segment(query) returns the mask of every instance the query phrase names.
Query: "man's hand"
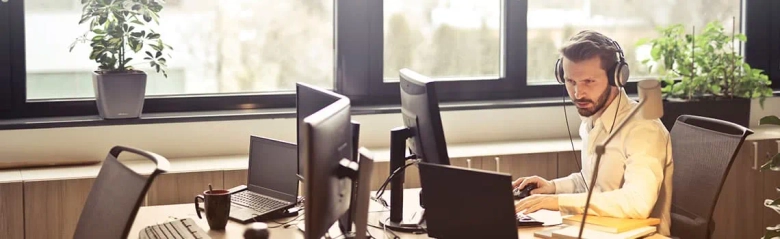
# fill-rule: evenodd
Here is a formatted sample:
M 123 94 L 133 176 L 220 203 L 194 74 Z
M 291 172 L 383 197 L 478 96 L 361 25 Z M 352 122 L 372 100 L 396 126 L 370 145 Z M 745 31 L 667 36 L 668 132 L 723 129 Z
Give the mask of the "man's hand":
M 516 213 L 526 210 L 525 211 L 526 214 L 531 213 L 543 209 L 558 211 L 560 210 L 558 202 L 558 195 L 550 195 L 538 194 L 536 195 L 532 195 L 517 202 L 515 204 Z
M 532 177 L 519 178 L 513 182 L 513 187 L 521 189 L 525 187 L 526 185 L 531 184 L 536 184 L 537 188 L 531 191 L 531 194 L 555 194 L 555 186 L 552 182 L 540 177 L 536 176 L 530 176 Z

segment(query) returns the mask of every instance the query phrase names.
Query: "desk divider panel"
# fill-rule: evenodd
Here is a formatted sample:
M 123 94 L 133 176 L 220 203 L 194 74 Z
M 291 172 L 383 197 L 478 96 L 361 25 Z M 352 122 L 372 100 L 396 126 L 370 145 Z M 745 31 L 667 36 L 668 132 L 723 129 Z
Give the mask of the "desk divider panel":
M 248 180 L 248 170 L 228 170 L 223 172 L 224 174 L 224 188 L 227 189 L 237 186 L 242 185 L 246 185 Z
M 0 238 L 16 239 L 20 239 L 24 238 L 24 224 L 23 189 L 23 182 L 12 182 L 10 183 L 0 183 Z
M 95 180 L 94 178 L 88 178 L 86 179 L 76 179 L 45 181 L 24 182 L 24 218 L 25 234 L 27 239 L 37 239 L 72 238 L 80 216 L 88 195 Z
M 577 160 L 581 160 L 581 151 L 576 151 L 573 153 L 570 151 L 566 152 L 561 152 L 557 153 L 558 158 L 557 161 L 558 162 L 557 169 L 557 178 L 564 177 L 569 175 L 580 171 L 578 164 L 581 164 L 581 161 L 575 161 Z
M 212 184 L 213 187 L 218 188 L 223 186 L 223 171 L 208 171 L 206 172 L 176 173 L 159 175 L 155 180 L 149 190 L 147 196 L 147 201 L 149 206 L 188 203 L 193 203 L 196 195 L 201 194 L 208 189 L 208 184 Z

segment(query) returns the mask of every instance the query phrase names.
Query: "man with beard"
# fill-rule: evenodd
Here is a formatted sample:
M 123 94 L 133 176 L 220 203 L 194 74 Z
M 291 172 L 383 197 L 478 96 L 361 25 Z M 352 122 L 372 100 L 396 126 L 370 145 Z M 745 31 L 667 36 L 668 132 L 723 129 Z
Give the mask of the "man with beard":
M 521 189 L 530 184 L 536 185 L 530 196 L 516 202 L 516 211 L 529 213 L 541 209 L 558 210 L 565 214 L 579 214 L 584 213 L 588 187 L 595 167 L 595 147 L 606 139 L 615 127 L 626 118 L 631 110 L 638 103 L 628 98 L 622 87 L 628 79 L 628 67 L 618 44 L 602 34 L 592 31 L 582 31 L 571 38 L 560 50 L 562 56 L 556 65 L 556 78 L 564 84 L 582 119 L 579 131 L 583 143 L 581 155 L 582 170 L 566 177 L 550 180 L 535 176 L 516 179 L 512 186 Z M 607 145 L 599 167 L 599 172 L 587 214 L 620 218 L 661 218 L 661 223 L 658 227 L 658 233 L 669 236 L 673 165 L 669 133 L 658 119 L 650 120 L 634 117 L 628 121 L 611 143 Z

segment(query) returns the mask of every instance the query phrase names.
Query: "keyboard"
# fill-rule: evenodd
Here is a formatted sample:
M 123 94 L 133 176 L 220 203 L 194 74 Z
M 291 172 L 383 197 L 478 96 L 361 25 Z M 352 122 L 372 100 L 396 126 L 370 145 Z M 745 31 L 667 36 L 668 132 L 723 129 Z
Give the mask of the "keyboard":
M 516 214 L 517 221 L 517 225 L 520 226 L 542 226 L 544 223 L 524 214 L 525 213 L 521 212 Z
M 139 234 L 139 239 L 210 239 L 203 229 L 198 226 L 192 218 L 186 218 L 150 226 L 143 229 Z
M 276 199 L 257 194 L 252 194 L 247 191 L 243 191 L 231 195 L 231 202 L 242 205 L 253 209 L 259 212 L 263 212 L 275 210 L 284 207 L 290 204 Z

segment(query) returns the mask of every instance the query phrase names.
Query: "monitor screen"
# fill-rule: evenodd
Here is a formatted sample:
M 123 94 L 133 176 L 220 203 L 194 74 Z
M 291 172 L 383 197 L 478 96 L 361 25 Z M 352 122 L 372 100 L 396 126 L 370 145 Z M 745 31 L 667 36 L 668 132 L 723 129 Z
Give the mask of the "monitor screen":
M 286 142 L 251 135 L 248 177 L 248 190 L 262 194 L 271 196 L 291 202 L 295 202 L 297 198 L 298 187 L 297 168 L 297 149 L 296 145 Z

